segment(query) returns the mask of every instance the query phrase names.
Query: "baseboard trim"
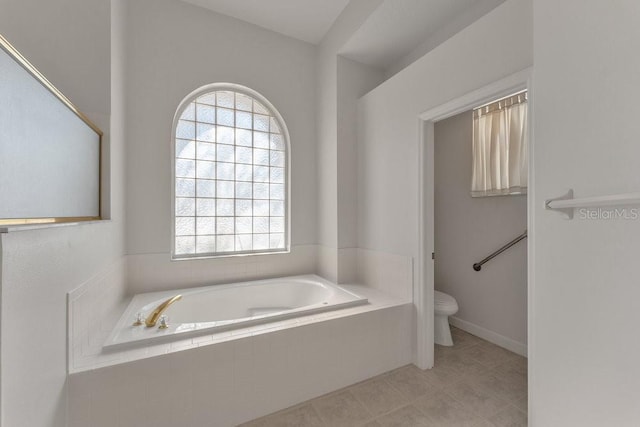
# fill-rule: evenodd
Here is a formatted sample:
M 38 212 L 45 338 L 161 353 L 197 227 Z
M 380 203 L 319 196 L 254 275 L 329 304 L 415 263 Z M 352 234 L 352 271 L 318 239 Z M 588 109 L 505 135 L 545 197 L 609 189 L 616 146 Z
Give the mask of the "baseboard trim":
M 522 356 L 527 357 L 527 345 L 514 340 L 467 321 L 451 316 L 449 319 L 450 324 L 469 333 L 485 340 L 513 352 Z

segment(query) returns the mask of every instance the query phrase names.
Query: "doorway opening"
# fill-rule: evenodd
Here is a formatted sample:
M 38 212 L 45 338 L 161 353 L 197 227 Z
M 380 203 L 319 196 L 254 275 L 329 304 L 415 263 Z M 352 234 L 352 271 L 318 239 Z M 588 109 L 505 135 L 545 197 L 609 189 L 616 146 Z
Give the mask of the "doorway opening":
M 531 105 L 531 69 L 519 72 L 427 111 L 420 115 L 421 136 L 419 142 L 419 239 L 420 243 L 416 284 L 414 298 L 417 314 L 417 347 L 416 364 L 424 370 L 434 366 L 434 292 L 436 287 L 436 261 L 440 258 L 436 246 L 436 192 L 436 128 L 446 125 L 448 120 L 461 120 L 465 113 L 471 115 L 474 108 L 525 90 L 529 92 L 528 135 L 527 159 L 531 158 L 533 142 L 532 136 Z M 488 264 L 483 271 L 474 271 L 473 265 L 528 230 L 529 238 L 519 243 L 521 252 L 527 242 L 527 249 L 532 247 L 533 238 L 531 200 L 532 168 L 528 168 L 526 180 L 529 184 L 527 195 L 509 196 L 517 207 L 512 210 L 520 213 L 519 222 L 526 215 L 526 221 L 513 225 L 526 225 L 525 229 L 520 229 L 511 237 L 513 231 L 505 226 L 484 242 L 480 238 L 478 244 L 484 247 L 484 251 L 476 250 L 475 254 L 480 257 L 468 265 L 455 265 L 456 268 L 469 270 L 470 278 L 491 270 Z M 491 328 L 473 329 L 474 322 L 463 323 L 460 318 L 452 321 L 455 325 L 466 329 L 471 332 L 510 350 L 525 355 L 531 352 L 532 342 L 519 346 L 518 335 L 511 334 L 517 339 L 509 338 L 511 332 L 490 334 Z M 520 298 L 524 292 L 526 312 L 525 319 L 521 319 L 525 329 L 530 329 L 531 321 L 527 318 L 531 312 L 530 308 L 533 285 L 531 274 L 533 263 L 532 251 L 527 250 L 523 266 L 526 270 L 525 290 L 521 290 Z M 510 255 L 503 255 L 501 260 L 491 261 L 492 267 L 505 261 L 504 257 L 517 255 L 512 249 Z M 521 339 L 533 335 L 528 331 L 520 335 Z M 458 285 L 473 288 L 474 282 Z M 485 205 L 495 204 L 487 196 Z M 466 181 L 466 189 L 469 196 L 470 182 Z M 473 293 L 482 292 L 482 289 L 472 289 Z M 471 164 L 467 164 L 466 168 L 471 168 Z
M 526 356 L 527 328 L 527 257 L 525 240 L 527 235 L 527 114 L 526 91 L 509 96 L 434 123 L 434 233 L 435 343 L 444 346 L 453 345 L 448 323 L 462 330 L 520 355 Z

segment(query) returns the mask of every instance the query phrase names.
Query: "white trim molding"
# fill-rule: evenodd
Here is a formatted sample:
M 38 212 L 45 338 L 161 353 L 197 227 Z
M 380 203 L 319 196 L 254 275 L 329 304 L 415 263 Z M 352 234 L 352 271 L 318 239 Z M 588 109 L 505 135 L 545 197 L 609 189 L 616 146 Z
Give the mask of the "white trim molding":
M 449 317 L 449 323 L 454 326 L 460 329 L 485 340 L 522 356 L 527 357 L 527 345 L 523 343 L 519 342 L 490 330 L 483 327 L 456 317 Z
M 531 67 L 512 74 L 500 80 L 468 93 L 424 112 L 419 116 L 421 120 L 435 122 L 443 120 L 474 108 L 510 94 L 528 88 L 532 72 Z

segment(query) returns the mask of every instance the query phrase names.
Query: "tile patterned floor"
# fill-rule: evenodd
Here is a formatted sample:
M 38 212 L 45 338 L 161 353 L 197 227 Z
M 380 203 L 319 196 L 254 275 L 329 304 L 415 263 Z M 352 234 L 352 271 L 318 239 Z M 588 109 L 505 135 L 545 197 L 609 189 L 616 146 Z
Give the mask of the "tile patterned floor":
M 423 372 L 412 364 L 317 398 L 242 425 L 242 427 L 399 427 L 518 427 L 527 425 L 527 360 L 522 357 L 487 342 L 453 327 L 454 347 L 435 346 L 435 368 Z

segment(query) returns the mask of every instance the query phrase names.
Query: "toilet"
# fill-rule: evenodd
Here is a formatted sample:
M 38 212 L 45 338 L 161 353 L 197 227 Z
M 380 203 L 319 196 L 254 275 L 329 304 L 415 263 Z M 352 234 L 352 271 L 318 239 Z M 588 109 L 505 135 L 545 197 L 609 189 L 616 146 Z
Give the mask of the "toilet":
M 452 340 L 448 317 L 457 313 L 459 307 L 455 299 L 451 296 L 442 292 L 434 291 L 434 316 L 435 324 L 434 339 L 435 343 L 444 346 L 453 346 L 453 340 Z

